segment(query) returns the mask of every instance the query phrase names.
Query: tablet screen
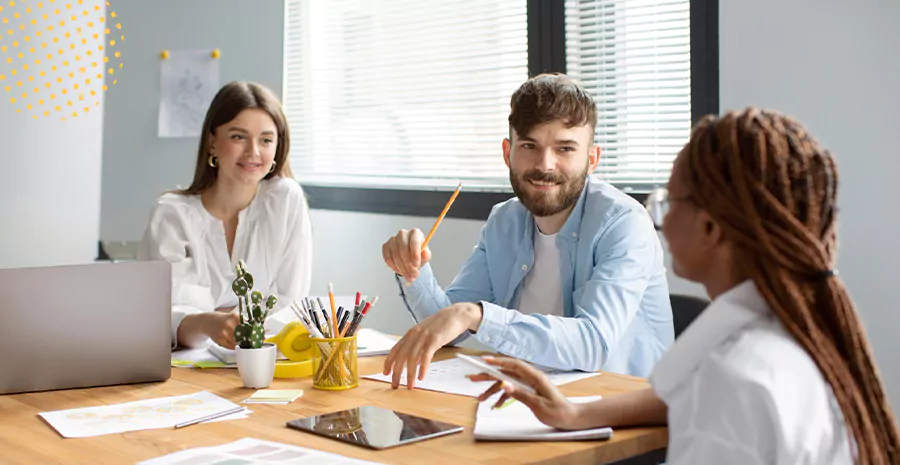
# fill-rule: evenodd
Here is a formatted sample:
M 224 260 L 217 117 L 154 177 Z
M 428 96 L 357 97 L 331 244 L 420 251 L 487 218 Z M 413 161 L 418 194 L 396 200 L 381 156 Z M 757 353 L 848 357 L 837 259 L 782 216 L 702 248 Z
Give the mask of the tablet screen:
M 292 428 L 375 449 L 381 449 L 463 431 L 463 427 L 382 408 L 373 406 L 362 406 L 357 408 L 289 421 L 286 425 Z

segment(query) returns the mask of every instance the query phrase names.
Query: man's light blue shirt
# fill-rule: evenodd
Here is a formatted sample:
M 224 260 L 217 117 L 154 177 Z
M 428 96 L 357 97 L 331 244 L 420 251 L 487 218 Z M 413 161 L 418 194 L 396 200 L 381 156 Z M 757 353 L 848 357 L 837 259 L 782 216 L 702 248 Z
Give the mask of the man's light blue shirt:
M 473 252 L 451 284 L 444 290 L 438 285 L 429 265 L 422 266 L 420 277 L 410 287 L 400 285 L 408 306 L 417 322 L 456 302 L 481 302 L 484 318 L 474 335 L 477 340 L 504 354 L 553 368 L 588 371 L 600 370 L 646 377 L 674 339 L 672 318 L 662 248 L 651 219 L 641 204 L 609 184 L 592 175 L 588 179 L 578 201 L 556 238 L 561 274 L 563 315 L 525 314 L 508 307 L 521 291 L 524 278 L 534 263 L 533 236 L 535 232 L 534 216 L 515 198 L 493 207 Z M 453 343 L 459 342 L 472 333 L 466 332 Z

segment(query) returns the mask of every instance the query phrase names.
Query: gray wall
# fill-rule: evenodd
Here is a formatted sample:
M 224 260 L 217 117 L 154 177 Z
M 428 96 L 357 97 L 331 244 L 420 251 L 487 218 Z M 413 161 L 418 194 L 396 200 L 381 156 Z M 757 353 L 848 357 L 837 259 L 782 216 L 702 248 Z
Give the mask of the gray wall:
M 127 74 L 120 79 L 116 89 L 107 96 L 103 136 L 103 173 L 101 238 L 106 241 L 140 240 L 154 199 L 165 190 L 190 185 L 197 156 L 198 138 L 161 139 L 157 137 L 157 122 L 160 91 L 160 51 L 165 50 L 196 49 L 207 50 L 220 49 L 220 85 L 235 80 L 255 81 L 267 86 L 280 95 L 282 86 L 283 1 L 279 0 L 152 0 L 119 0 L 115 5 L 131 40 L 124 42 L 122 49 Z
M 797 117 L 837 156 L 841 176 L 840 207 L 840 247 L 839 268 L 861 313 L 889 392 L 895 404 L 900 402 L 900 357 L 897 334 L 900 324 L 900 312 L 895 308 L 900 270 L 900 247 L 897 240 L 900 216 L 890 213 L 900 200 L 895 178 L 900 171 L 900 134 L 897 128 L 897 110 L 900 106 L 900 58 L 896 48 L 900 41 L 900 2 L 889 0 L 864 0 L 851 2 L 836 0 L 757 0 L 753 1 L 721 0 L 720 5 L 720 77 L 722 110 L 751 105 L 774 108 Z

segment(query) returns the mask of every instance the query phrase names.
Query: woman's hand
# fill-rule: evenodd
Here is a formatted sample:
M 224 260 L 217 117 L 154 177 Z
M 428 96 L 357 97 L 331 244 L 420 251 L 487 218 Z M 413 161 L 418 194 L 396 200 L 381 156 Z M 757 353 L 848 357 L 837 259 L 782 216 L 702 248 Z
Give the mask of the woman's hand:
M 235 349 L 236 343 L 234 336 L 235 327 L 241 322 L 237 312 L 233 311 L 223 312 L 225 311 L 215 311 L 203 314 L 206 319 L 205 324 L 205 334 L 209 337 L 217 344 L 222 347 L 228 349 Z
M 518 388 L 510 383 L 498 381 L 488 374 L 469 375 L 469 379 L 473 381 L 496 381 L 492 386 L 478 397 L 480 403 L 502 390 L 504 392 L 494 407 L 498 407 L 502 405 L 511 397 L 521 402 L 531 409 L 535 415 L 542 423 L 555 428 L 567 430 L 583 429 L 580 405 L 568 401 L 545 374 L 525 362 L 509 358 L 503 358 L 483 357 L 486 363 L 496 366 L 503 372 L 536 389 L 534 394 Z

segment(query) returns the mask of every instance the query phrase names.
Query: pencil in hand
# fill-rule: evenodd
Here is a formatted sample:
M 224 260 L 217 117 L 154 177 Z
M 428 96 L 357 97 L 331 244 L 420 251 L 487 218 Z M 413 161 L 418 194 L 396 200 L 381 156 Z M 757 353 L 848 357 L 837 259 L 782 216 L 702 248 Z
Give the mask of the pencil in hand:
M 461 182 L 460 182 L 448 201 L 426 237 L 421 247 L 421 251 L 424 251 L 446 214 L 458 195 L 461 189 Z

